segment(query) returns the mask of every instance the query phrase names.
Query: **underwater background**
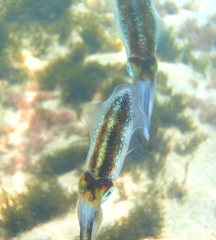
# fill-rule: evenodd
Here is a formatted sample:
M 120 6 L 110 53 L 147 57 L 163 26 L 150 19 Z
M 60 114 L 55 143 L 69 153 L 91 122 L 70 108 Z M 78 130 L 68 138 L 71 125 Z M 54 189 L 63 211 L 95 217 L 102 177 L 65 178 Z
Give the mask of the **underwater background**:
M 88 102 L 101 102 L 107 99 L 118 84 L 131 83 L 127 70 L 125 49 L 122 42 L 108 33 L 114 18 L 112 11 L 104 0 L 44 0 L 0 0 L 0 181 L 1 188 L 0 199 L 0 239 L 62 240 L 79 239 L 79 228 L 76 210 L 78 180 L 84 169 L 89 146 L 89 132 L 83 116 L 83 109 Z M 216 7 L 215 0 L 187 0 L 163 1 L 157 0 L 154 4 L 167 25 L 166 40 L 159 47 L 157 55 L 159 63 L 158 84 L 151 124 L 152 151 L 148 150 L 145 143 L 138 136 L 131 140 L 138 146 L 126 158 L 120 175 L 115 182 L 115 190 L 107 202 L 102 205 L 104 216 L 98 240 L 191 239 L 216 240 L 216 48 Z

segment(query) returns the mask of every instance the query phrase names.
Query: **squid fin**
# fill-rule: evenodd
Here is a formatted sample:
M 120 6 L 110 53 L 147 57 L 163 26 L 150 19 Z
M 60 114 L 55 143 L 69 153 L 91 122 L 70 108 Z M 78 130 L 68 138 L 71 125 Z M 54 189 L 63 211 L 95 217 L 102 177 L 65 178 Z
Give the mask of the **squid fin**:
M 156 9 L 154 2 L 154 0 L 151 0 L 151 4 L 154 17 L 156 21 L 156 30 L 155 35 L 156 49 L 157 51 L 157 47 L 160 45 L 164 44 L 164 41 L 166 34 L 168 28 L 165 22 L 162 17 L 161 17 Z
M 111 35 L 121 39 L 122 41 L 123 39 L 123 37 L 121 29 L 118 14 L 119 16 L 118 7 L 117 9 L 117 4 L 116 0 L 104 0 L 108 3 L 112 10 L 114 14 L 114 21 L 109 31 Z

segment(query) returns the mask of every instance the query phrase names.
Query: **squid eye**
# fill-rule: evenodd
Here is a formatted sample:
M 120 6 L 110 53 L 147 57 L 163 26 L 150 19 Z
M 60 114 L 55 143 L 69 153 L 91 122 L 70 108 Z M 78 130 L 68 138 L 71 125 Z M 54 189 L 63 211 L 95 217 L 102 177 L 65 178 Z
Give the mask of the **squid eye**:
M 136 64 L 132 62 L 128 62 L 127 71 L 128 69 L 129 74 L 133 77 L 135 77 L 137 75 L 138 69 L 137 65 Z
M 150 69 L 152 73 L 156 73 L 157 69 L 157 64 L 156 63 L 152 65 L 151 65 Z
M 101 203 L 105 202 L 108 197 L 110 196 L 114 189 L 114 187 L 111 187 L 104 195 L 101 200 Z
M 88 182 L 86 181 L 87 180 L 82 177 L 80 180 L 78 187 L 79 190 L 81 191 L 85 191 L 88 187 Z
M 131 63 L 132 71 L 132 76 L 136 77 L 135 76 L 137 75 L 138 69 L 137 65 L 133 63 Z
M 92 176 L 89 172 L 84 172 L 81 177 L 79 181 L 78 188 L 79 193 L 83 193 L 88 190 L 90 186 L 94 183 L 94 180 Z
M 132 77 L 133 77 L 133 73 L 130 65 L 128 65 L 127 68 L 127 70 Z

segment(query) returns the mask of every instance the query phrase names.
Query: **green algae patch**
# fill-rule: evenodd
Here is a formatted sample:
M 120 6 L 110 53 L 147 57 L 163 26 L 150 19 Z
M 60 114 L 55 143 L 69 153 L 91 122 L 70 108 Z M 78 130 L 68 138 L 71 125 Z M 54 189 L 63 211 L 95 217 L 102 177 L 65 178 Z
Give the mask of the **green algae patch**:
M 190 44 L 191 49 L 195 50 L 208 51 L 212 51 L 214 47 L 215 42 L 216 30 L 216 26 L 209 21 L 204 25 L 200 26 L 198 22 L 198 19 L 194 18 L 189 18 L 187 19 L 186 19 L 184 23 L 183 23 L 179 32 L 179 36 Z
M 158 102 L 156 98 L 156 100 L 153 112 L 152 121 L 152 126 L 155 126 L 154 121 L 156 121 L 161 124 L 159 125 L 165 128 L 174 127 L 178 128 L 181 132 L 186 133 L 184 132 L 194 131 L 195 129 L 192 119 L 183 115 L 183 113 L 186 108 L 190 106 L 190 98 L 185 94 L 173 94 L 172 89 L 167 84 L 168 76 L 163 72 L 159 72 L 158 77 L 158 91 L 160 92 L 165 96 L 169 98 L 168 100 L 163 103 Z
M 88 13 L 83 15 L 83 17 L 79 19 L 79 23 L 80 23 L 82 27 L 82 32 L 81 30 L 80 34 L 85 43 L 88 47 L 89 54 L 97 52 L 99 52 L 103 45 L 105 41 L 105 39 L 101 34 L 100 30 L 100 25 L 98 22 L 98 17 L 95 15 L 91 13 Z M 88 22 L 88 24 L 85 23 Z
M 200 73 L 205 77 L 206 77 L 206 71 L 210 65 L 211 63 L 211 58 L 210 58 L 208 53 L 206 52 L 201 53 L 199 56 L 195 56 L 192 52 L 191 50 L 192 50 L 190 46 L 188 45 L 187 45 L 183 48 L 182 53 L 182 62 L 190 66 L 196 71 Z
M 186 202 L 187 200 L 187 193 L 188 193 L 186 188 L 185 187 L 187 181 L 188 173 L 189 163 L 186 163 L 185 168 L 185 176 L 182 182 L 183 183 L 179 183 L 175 180 L 172 181 L 168 187 L 166 192 L 167 198 L 174 200 L 178 201 L 177 202 L 182 204 Z
M 71 4 L 78 1 L 64 0 L 60 2 L 55 0 L 41 1 L 23 0 L 17 1 L 13 0 L 11 1 L 5 1 L 1 5 L 0 26 L 0 58 L 1 62 L 0 67 L 0 78 L 6 78 L 10 83 L 15 84 L 22 83 L 28 79 L 29 72 L 25 69 L 23 69 L 22 62 L 22 49 L 29 49 L 35 57 L 45 57 L 50 50 L 50 47 L 53 45 L 54 37 L 58 36 L 58 41 L 62 43 L 66 42 L 74 26 L 73 18 L 70 9 Z
M 115 44 L 115 39 L 111 36 L 109 36 L 106 32 L 108 27 L 112 26 L 111 25 L 110 21 L 107 19 L 106 15 L 98 14 L 90 11 L 86 13 L 81 13 L 81 14 L 77 16 L 77 22 L 75 22 L 81 26 L 79 33 L 88 49 L 88 54 L 90 54 L 98 52 L 116 52 L 120 50 L 118 46 L 118 45 Z M 88 24 L 85 23 L 88 22 Z
M 103 100 L 109 97 L 113 90 L 115 86 L 124 83 L 128 81 L 125 65 L 120 64 L 102 66 L 99 62 L 95 61 L 85 62 L 84 60 L 87 55 L 88 47 L 82 43 L 77 43 L 73 48 L 70 53 L 66 56 L 58 59 L 52 63 L 47 67 L 41 71 L 37 72 L 37 81 L 41 89 L 48 90 L 59 89 L 61 93 L 61 97 L 60 95 L 62 105 L 71 106 L 78 111 L 83 103 L 90 102 L 94 97 L 96 93 L 101 92 Z
M 140 203 L 136 203 L 135 207 L 130 210 L 128 216 L 122 218 L 117 222 L 113 225 L 102 228 L 98 236 L 97 240 L 119 240 L 126 239 L 135 240 L 149 237 L 156 238 L 160 237 L 164 223 L 163 207 L 159 204 L 159 200 L 157 195 L 152 193 L 146 193 L 139 196 Z
M 40 158 L 37 163 L 37 165 L 33 173 L 34 173 L 35 177 L 39 179 L 47 180 L 51 178 L 55 178 L 56 176 L 61 175 L 68 172 L 78 168 L 79 167 L 83 164 L 86 158 L 88 151 L 88 147 L 90 146 L 83 144 L 73 144 L 73 145 L 66 147 L 68 148 L 58 150 L 50 154 L 43 154 Z
M 5 21 L 11 24 L 19 22 L 23 23 L 24 22 L 31 22 L 31 23 L 36 21 L 41 22 L 46 22 L 50 24 L 54 24 L 52 23 L 60 18 L 61 18 L 65 11 L 68 10 L 72 3 L 77 1 L 66 0 L 62 0 L 60 5 L 58 0 L 39 1 L 23 0 L 18 1 L 14 0 L 10 1 L 5 1 L 4 6 L 3 4 L 4 16 Z
M 57 85 L 61 84 L 63 80 L 67 80 L 71 78 L 72 78 L 73 72 L 71 68 L 84 61 L 84 59 L 86 55 L 85 46 L 81 43 L 75 45 L 69 54 L 64 57 L 59 58 L 51 63 L 44 69 L 38 72 L 37 73 L 37 81 L 39 85 L 42 90 L 51 90 L 55 89 Z
M 186 200 L 187 191 L 183 188 L 185 187 L 181 185 L 174 180 L 173 180 L 171 184 L 169 186 L 167 190 L 167 197 L 170 199 L 175 199 L 178 203 L 182 203 L 183 204 Z
M 157 103 L 154 108 L 155 114 L 158 117 L 162 127 L 167 128 L 174 127 L 178 128 L 182 133 L 187 132 L 195 129 L 193 125 L 193 121 L 189 118 L 182 115 L 182 111 L 184 110 L 186 106 L 184 102 L 180 100 L 183 100 L 185 95 L 181 94 L 176 94 L 176 95 L 172 97 L 171 101 L 167 102 L 164 104 Z
M 157 51 L 159 59 L 163 60 L 161 61 L 171 62 L 175 62 L 179 60 L 181 56 L 182 49 L 180 48 L 176 42 L 176 36 L 174 35 L 173 28 L 171 27 L 167 29 L 166 29 L 162 35 L 159 44 Z
M 75 207 L 76 203 L 77 195 L 76 193 L 68 194 L 66 190 L 55 180 L 52 179 L 51 181 L 44 183 L 38 181 L 34 183 L 27 185 L 27 189 L 26 193 L 19 194 L 15 197 L 12 197 L 5 195 L 5 202 L 1 206 L 1 213 L 3 221 L 2 221 L 1 225 L 6 231 L 6 236 L 10 238 L 15 236 L 19 233 L 29 230 L 38 224 L 47 222 L 61 214 L 66 213 L 71 207 Z
M 185 141 L 183 145 L 178 143 L 178 145 L 177 143 L 174 149 L 175 152 L 180 155 L 185 156 L 192 153 L 193 151 L 197 149 L 197 148 L 203 141 L 203 137 L 199 136 L 201 135 L 195 134 L 193 136 L 186 141 Z
M 106 69 L 96 62 L 90 62 L 92 63 L 85 64 L 81 63 L 76 65 L 72 68 L 71 69 L 71 77 L 66 78 L 66 76 L 63 80 L 62 85 L 61 98 L 64 104 L 71 104 L 76 106 L 81 103 L 91 101 L 94 96 L 98 91 L 103 82 L 107 77 Z
M 191 117 L 184 115 L 184 111 L 190 106 L 190 98 L 184 94 L 174 94 L 171 87 L 168 86 L 168 76 L 165 72 L 159 71 L 158 76 L 158 93 L 164 97 L 165 101 L 161 102 L 156 98 L 151 121 L 150 132 L 150 142 L 148 147 L 145 139 L 143 139 L 139 129 L 136 131 L 132 140 L 132 148 L 134 151 L 130 153 L 122 168 L 122 173 L 130 172 L 134 182 L 139 182 L 140 169 L 147 172 L 149 178 L 154 181 L 159 177 L 165 177 L 165 172 L 166 160 L 169 153 L 173 151 L 182 156 L 193 153 L 204 140 L 203 137 L 196 133 L 197 128 L 195 127 L 194 122 Z M 183 140 L 180 145 L 178 143 L 171 147 L 172 138 L 166 136 L 165 131 L 170 128 L 174 128 L 184 134 L 190 134 L 189 138 Z

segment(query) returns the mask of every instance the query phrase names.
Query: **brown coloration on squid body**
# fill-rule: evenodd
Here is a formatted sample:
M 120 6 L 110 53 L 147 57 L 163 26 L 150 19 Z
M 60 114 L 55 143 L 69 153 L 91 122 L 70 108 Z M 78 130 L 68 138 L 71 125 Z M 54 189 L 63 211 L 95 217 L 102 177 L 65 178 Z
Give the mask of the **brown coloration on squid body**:
M 95 206 L 101 204 L 101 199 L 108 190 L 112 187 L 113 187 L 113 184 L 111 180 L 103 178 L 100 178 L 96 180 L 93 177 L 89 172 L 84 172 L 80 179 L 78 187 L 78 189 L 80 196 L 84 201 L 85 204 L 91 203 L 90 204 Z
M 155 57 L 156 56 L 150 56 L 150 57 L 145 60 L 145 59 L 137 57 L 130 57 L 128 60 L 128 61 L 132 67 L 132 69 L 134 65 L 136 69 L 137 67 L 137 72 L 135 76 L 134 77 L 134 81 L 146 81 L 147 79 L 151 80 L 152 84 L 155 84 L 156 75 L 157 71 L 157 61 Z
M 122 28 L 123 34 L 130 50 L 130 57 L 138 57 L 147 60 L 150 56 L 155 55 L 156 45 L 155 41 L 156 31 L 156 20 L 153 14 L 153 7 L 152 0 L 139 0 L 134 1 L 128 0 L 116 0 L 118 5 L 120 21 Z
M 89 163 L 87 170 L 92 174 L 95 179 L 100 178 L 111 178 L 112 174 L 114 174 L 116 167 L 120 160 L 120 155 L 124 146 L 124 142 L 126 137 L 126 133 L 130 125 L 132 125 L 132 115 L 133 103 L 131 100 L 132 95 L 128 92 L 125 92 L 119 95 L 118 95 L 109 108 L 98 131 L 95 141 L 94 149 L 91 155 Z

